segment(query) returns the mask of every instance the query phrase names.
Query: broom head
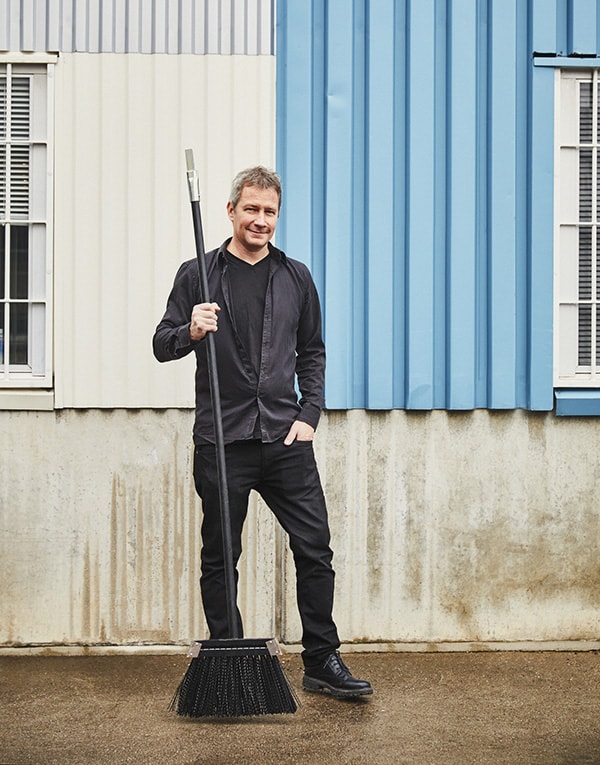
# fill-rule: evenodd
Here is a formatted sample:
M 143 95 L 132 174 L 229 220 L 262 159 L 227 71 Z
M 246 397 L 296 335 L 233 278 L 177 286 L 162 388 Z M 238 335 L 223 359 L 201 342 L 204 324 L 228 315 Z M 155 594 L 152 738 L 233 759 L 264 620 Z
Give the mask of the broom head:
M 234 717 L 289 713 L 294 713 L 298 706 L 297 700 L 288 682 L 278 657 L 282 653 L 276 640 L 272 639 L 232 639 L 195 641 L 187 655 L 193 658 L 171 701 L 170 710 L 181 716 L 196 717 Z

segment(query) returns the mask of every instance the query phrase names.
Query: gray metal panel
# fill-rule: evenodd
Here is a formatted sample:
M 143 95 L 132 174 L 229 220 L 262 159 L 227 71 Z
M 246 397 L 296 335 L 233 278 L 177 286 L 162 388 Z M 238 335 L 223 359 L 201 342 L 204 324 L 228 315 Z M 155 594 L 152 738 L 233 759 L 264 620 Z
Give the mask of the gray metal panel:
M 31 51 L 141 53 L 252 55 L 274 55 L 274 0 L 153 0 L 132 0 L 116 2 L 112 0 L 3 0 L 0 4 L 0 51 Z

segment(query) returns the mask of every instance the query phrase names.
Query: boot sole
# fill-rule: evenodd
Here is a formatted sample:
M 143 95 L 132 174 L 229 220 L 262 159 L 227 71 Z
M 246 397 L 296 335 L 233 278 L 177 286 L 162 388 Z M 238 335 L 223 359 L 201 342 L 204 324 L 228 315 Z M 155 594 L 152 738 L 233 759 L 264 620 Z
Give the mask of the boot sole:
M 336 698 L 349 698 L 370 695 L 374 692 L 371 687 L 360 690 L 344 690 L 331 685 L 323 681 L 304 676 L 302 686 L 305 691 L 314 693 L 329 694 Z

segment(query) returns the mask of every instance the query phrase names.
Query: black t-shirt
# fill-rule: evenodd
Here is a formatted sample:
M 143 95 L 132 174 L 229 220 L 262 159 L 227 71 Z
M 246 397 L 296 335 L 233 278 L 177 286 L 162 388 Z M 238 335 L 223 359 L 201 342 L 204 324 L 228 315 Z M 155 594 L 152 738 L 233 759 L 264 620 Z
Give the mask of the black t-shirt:
M 237 333 L 258 375 L 260 371 L 262 339 L 266 291 L 268 282 L 270 263 L 270 254 L 253 265 L 236 257 L 227 250 L 226 257 L 228 265 L 233 317 Z

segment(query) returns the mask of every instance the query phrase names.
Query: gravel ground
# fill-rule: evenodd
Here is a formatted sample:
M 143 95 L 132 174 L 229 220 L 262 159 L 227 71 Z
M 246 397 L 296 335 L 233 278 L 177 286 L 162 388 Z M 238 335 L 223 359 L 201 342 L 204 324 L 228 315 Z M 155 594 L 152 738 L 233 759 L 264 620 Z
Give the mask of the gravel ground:
M 0 765 L 125 765 L 284 765 L 288 763 L 340 765 L 363 764 L 476 765 L 600 765 L 600 657 L 595 653 L 540 652 L 541 653 L 426 653 L 351 654 L 345 657 L 355 675 L 370 679 L 375 689 L 373 696 L 354 701 L 342 701 L 301 691 L 302 666 L 298 654 L 287 654 L 281 661 L 302 705 L 295 714 L 225 720 L 180 718 L 167 710 L 171 697 L 190 660 L 184 656 L 0 656 Z

